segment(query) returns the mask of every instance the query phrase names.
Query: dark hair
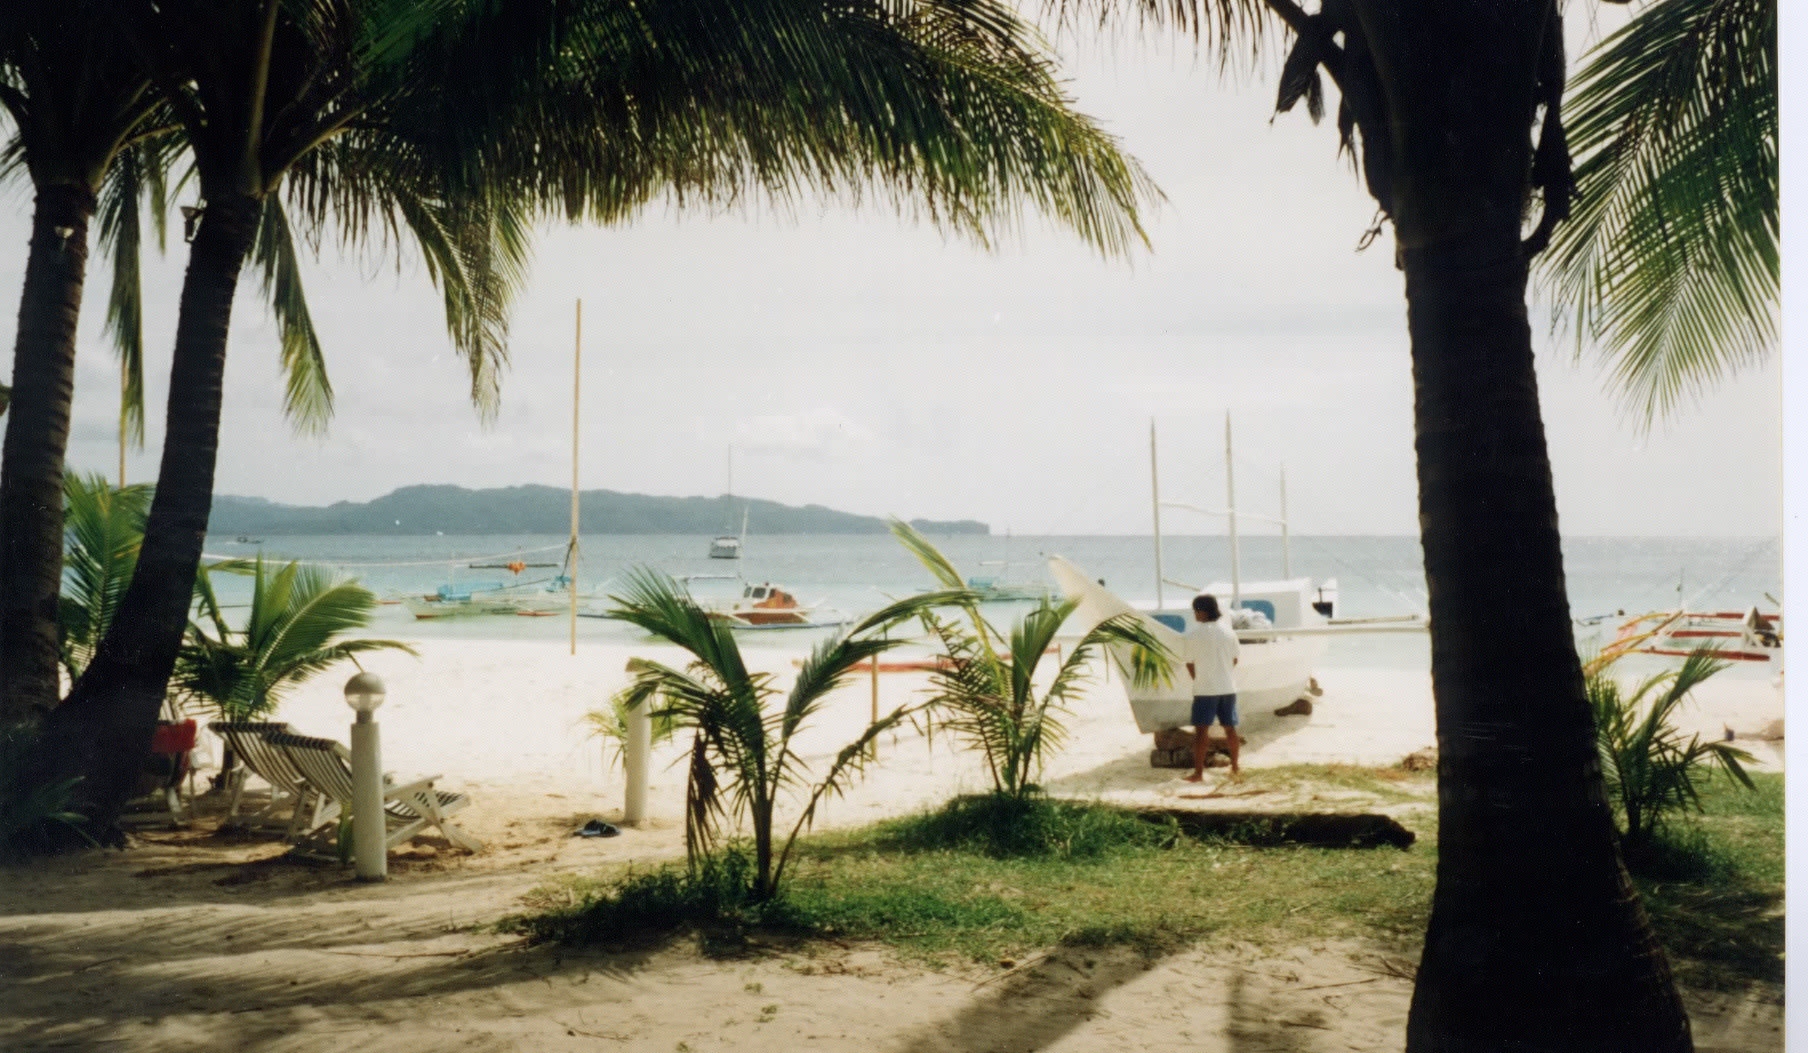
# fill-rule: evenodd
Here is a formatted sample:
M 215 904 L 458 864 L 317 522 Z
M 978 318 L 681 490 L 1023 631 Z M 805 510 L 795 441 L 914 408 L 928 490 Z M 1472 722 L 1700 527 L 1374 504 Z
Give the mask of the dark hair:
M 1194 612 L 1204 614 L 1207 621 L 1216 621 L 1221 614 L 1218 602 L 1212 594 L 1200 594 L 1194 598 L 1192 605 Z

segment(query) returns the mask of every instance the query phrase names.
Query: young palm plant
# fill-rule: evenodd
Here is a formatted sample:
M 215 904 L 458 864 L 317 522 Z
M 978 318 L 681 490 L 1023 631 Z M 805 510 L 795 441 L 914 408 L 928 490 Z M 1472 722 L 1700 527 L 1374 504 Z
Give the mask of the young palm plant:
M 795 738 L 859 663 L 873 659 L 904 641 L 887 637 L 888 629 L 951 597 L 940 593 L 923 594 L 894 603 L 818 645 L 801 666 L 789 691 L 782 691 L 772 675 L 749 670 L 730 627 L 698 606 L 683 586 L 664 575 L 642 569 L 629 575 L 625 595 L 613 596 L 610 617 L 636 626 L 688 652 L 692 660 L 683 669 L 641 658 L 630 666 L 636 677 L 616 698 L 623 707 L 654 706 L 654 719 L 668 718 L 692 735 L 686 797 L 686 847 L 693 876 L 713 864 L 725 827 L 744 821 L 751 829 L 755 861 L 749 893 L 755 903 L 777 898 L 793 846 L 826 797 L 837 796 L 862 772 L 878 735 L 912 718 L 921 705 L 904 705 L 870 723 L 813 781 L 794 746 Z M 781 841 L 777 835 L 777 804 L 785 797 L 802 800 L 803 808 Z
M 1743 765 L 1754 760 L 1749 753 L 1723 740 L 1702 741 L 1697 734 L 1685 740 L 1671 718 L 1693 689 L 1728 666 L 1705 647 L 1688 656 L 1680 667 L 1646 678 L 1629 691 L 1610 673 L 1611 661 L 1590 668 L 1587 685 L 1598 728 L 1600 754 L 1607 790 L 1624 819 L 1623 838 L 1628 855 L 1647 846 L 1669 813 L 1689 808 L 1700 809 L 1696 781 L 1716 767 L 1748 789 L 1755 788 Z
M 1076 601 L 1053 602 L 1046 597 L 1004 634 L 980 613 L 976 598 L 967 592 L 955 605 L 961 614 L 951 618 L 926 609 L 920 617 L 950 660 L 934 674 L 928 721 L 950 731 L 983 754 L 998 795 L 1020 802 L 1039 792 L 1037 781 L 1047 756 L 1065 743 L 1067 732 L 1062 719 L 1082 693 L 1094 651 L 1107 644 L 1124 644 L 1140 657 L 1136 675 L 1156 679 L 1168 677 L 1173 655 L 1132 613 L 1105 620 L 1085 634 L 1067 653 L 1044 690 L 1037 691 L 1037 673 L 1059 630 L 1076 606 Z M 933 544 L 906 523 L 893 519 L 891 530 L 947 590 L 960 590 L 965 579 Z
M 80 676 L 104 633 L 134 572 L 152 489 L 143 484 L 120 488 L 111 487 L 101 475 L 71 472 L 64 479 L 65 530 L 63 584 L 59 597 L 59 660 L 71 681 Z
M 291 562 L 270 574 L 261 556 L 249 568 L 253 584 L 249 614 L 243 629 L 233 629 L 225 618 L 214 591 L 209 571 L 244 571 L 242 566 L 204 568 L 197 578 L 197 593 L 212 634 L 200 623 L 192 624 L 170 685 L 177 698 L 216 711 L 229 720 L 257 720 L 275 710 L 286 693 L 331 666 L 364 653 L 391 648 L 417 654 L 407 643 L 376 639 L 338 639 L 345 633 L 365 627 L 377 605 L 376 595 L 352 581 L 336 580 L 318 569 Z

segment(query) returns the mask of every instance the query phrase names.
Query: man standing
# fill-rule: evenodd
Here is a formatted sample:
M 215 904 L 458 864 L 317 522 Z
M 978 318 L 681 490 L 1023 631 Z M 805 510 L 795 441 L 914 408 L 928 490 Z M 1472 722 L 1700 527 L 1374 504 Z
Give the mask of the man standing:
M 1191 717 L 1195 733 L 1193 748 L 1195 767 L 1185 781 L 1202 782 L 1208 747 L 1208 732 L 1215 718 L 1225 729 L 1231 776 L 1240 775 L 1239 756 L 1238 716 L 1233 669 L 1239 659 L 1240 645 L 1234 631 L 1222 620 L 1218 602 L 1212 594 L 1201 594 L 1193 600 L 1195 623 L 1183 636 L 1182 651 L 1192 683 L 1193 698 Z

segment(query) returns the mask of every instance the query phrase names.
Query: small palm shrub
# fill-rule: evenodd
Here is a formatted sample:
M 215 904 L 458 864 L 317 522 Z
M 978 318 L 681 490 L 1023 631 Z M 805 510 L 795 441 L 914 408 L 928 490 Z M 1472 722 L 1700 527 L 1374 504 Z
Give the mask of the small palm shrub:
M 335 664 L 372 651 L 392 649 L 417 654 L 411 646 L 394 640 L 340 639 L 343 634 L 366 627 L 379 602 L 373 593 L 352 581 L 335 579 L 318 569 L 291 562 L 271 573 L 260 556 L 253 564 L 203 568 L 196 581 L 206 624 L 192 623 L 171 680 L 172 694 L 188 705 L 216 712 L 231 720 L 258 720 L 275 710 L 285 694 Z M 234 630 L 226 621 L 212 586 L 211 574 L 222 569 L 252 574 L 251 606 L 243 628 Z
M 1069 649 L 1045 688 L 1038 689 L 1037 677 L 1060 629 L 1077 605 L 1075 601 L 1055 602 L 1045 597 L 1005 634 L 981 614 L 977 597 L 961 588 L 964 578 L 935 546 L 908 524 L 893 519 L 891 530 L 955 599 L 953 617 L 928 608 L 919 616 L 948 659 L 932 676 L 933 689 L 926 715 L 930 726 L 943 729 L 983 755 L 996 793 L 1020 801 L 1040 791 L 1037 782 L 1047 757 L 1063 745 L 1068 734 L 1063 719 L 1088 682 L 1088 668 L 1094 652 L 1108 643 L 1125 643 L 1144 659 L 1135 667 L 1138 679 L 1160 679 L 1171 675 L 1173 656 L 1135 614 L 1124 614 L 1095 625 Z
M 1629 688 L 1611 675 L 1612 659 L 1590 666 L 1586 687 L 1596 720 L 1598 747 L 1609 796 L 1623 824 L 1623 844 L 1630 858 L 1646 850 L 1672 813 L 1701 807 L 1697 781 L 1720 771 L 1749 790 L 1754 786 L 1743 765 L 1754 760 L 1749 753 L 1723 740 L 1702 741 L 1697 734 L 1685 739 L 1671 720 L 1694 688 L 1727 666 L 1710 649 L 1700 649 L 1686 658 L 1680 667 L 1654 675 Z
M 721 862 L 735 846 L 724 844 L 723 830 L 746 824 L 752 831 L 753 865 L 747 876 L 749 899 L 757 903 L 777 899 L 795 841 L 810 825 L 823 798 L 840 794 L 865 768 L 872 744 L 881 733 L 911 719 L 921 706 L 903 706 L 873 722 L 812 781 L 793 746 L 795 737 L 821 708 L 829 694 L 847 681 L 855 664 L 873 659 L 902 642 L 885 636 L 890 628 L 947 599 L 937 592 L 898 601 L 818 645 L 803 662 L 789 691 L 782 691 L 770 674 L 749 671 L 731 628 L 700 608 L 682 585 L 665 575 L 642 569 L 628 574 L 625 595 L 614 596 L 607 617 L 629 623 L 684 650 L 691 659 L 682 669 L 642 658 L 632 664 L 635 677 L 611 704 L 625 707 L 651 704 L 655 719 L 667 719 L 692 738 L 686 793 L 686 848 L 691 879 L 724 873 Z M 786 834 L 777 831 L 777 806 L 786 796 L 802 801 L 801 813 Z

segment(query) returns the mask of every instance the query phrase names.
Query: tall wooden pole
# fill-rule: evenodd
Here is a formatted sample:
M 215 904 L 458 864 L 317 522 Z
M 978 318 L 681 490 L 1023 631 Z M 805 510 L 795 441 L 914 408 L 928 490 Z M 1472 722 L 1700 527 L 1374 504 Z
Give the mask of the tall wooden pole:
M 1163 608 L 1163 582 L 1162 545 L 1160 523 L 1159 478 L 1157 464 L 1156 422 L 1152 417 L 1150 425 L 1150 450 L 1152 493 L 1154 551 L 1156 577 L 1156 606 L 1158 610 Z
M 1225 452 L 1229 543 L 1232 595 L 1230 607 L 1240 606 L 1240 572 L 1232 446 L 1231 417 L 1227 410 L 1225 424 Z
M 571 529 L 566 570 L 570 600 L 570 655 L 576 655 L 578 596 L 576 578 L 579 537 L 579 441 L 580 437 L 581 323 L 582 314 L 581 299 L 577 299 L 575 307 L 574 342 L 573 429 L 571 507 Z

